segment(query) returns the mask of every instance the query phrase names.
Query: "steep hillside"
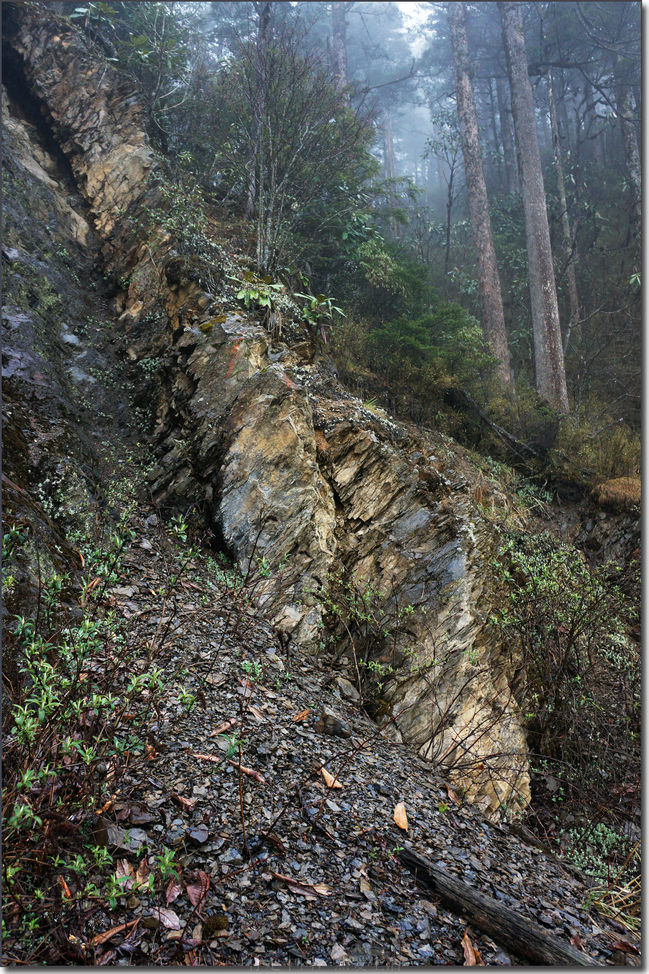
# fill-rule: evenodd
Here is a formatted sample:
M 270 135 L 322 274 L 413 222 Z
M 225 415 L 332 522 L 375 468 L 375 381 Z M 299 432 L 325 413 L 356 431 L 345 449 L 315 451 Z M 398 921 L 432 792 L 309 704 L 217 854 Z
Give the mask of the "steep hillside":
M 155 159 L 134 96 L 67 22 L 29 4 L 6 12 L 4 191 L 3 502 L 10 582 L 5 591 L 6 645 L 3 692 L 12 714 L 4 755 L 11 783 L 5 839 L 15 851 L 5 886 L 5 962 L 150 963 L 458 964 L 475 947 L 487 963 L 609 960 L 624 933 L 586 909 L 584 878 L 522 841 L 505 823 L 530 802 L 525 720 L 514 691 L 517 660 L 491 623 L 500 584 L 490 568 L 500 535 L 488 510 L 516 511 L 511 501 L 452 440 L 397 421 L 348 394 L 289 293 L 280 294 L 284 322 L 271 326 L 236 297 L 250 284 L 246 259 L 227 237 L 206 234 L 194 251 L 177 225 L 162 162 Z M 464 905 L 441 906 L 439 885 L 423 895 L 403 850 L 406 844 L 438 865 Z M 34 877 L 21 871 L 19 852 L 45 822 L 37 856 L 43 872 L 39 914 L 25 918 L 20 895 L 34 897 Z M 496 921 L 467 899 L 459 879 L 489 896 Z M 85 800 L 66 818 L 56 801 L 77 787 Z M 18 771 L 24 744 L 38 760 L 27 778 Z M 401 802 L 408 815 L 408 835 L 392 818 Z M 52 934 L 48 918 L 56 908 L 65 919 Z M 86 682 L 74 709 L 68 693 Z M 623 544 L 636 543 L 631 518 Z

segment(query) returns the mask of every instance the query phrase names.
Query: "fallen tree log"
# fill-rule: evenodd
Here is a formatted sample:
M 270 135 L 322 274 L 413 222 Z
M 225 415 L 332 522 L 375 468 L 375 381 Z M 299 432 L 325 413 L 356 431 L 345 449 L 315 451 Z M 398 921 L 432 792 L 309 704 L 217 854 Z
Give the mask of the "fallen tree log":
M 513 910 L 492 898 L 481 893 L 407 846 L 398 855 L 399 861 L 422 883 L 437 894 L 453 909 L 467 918 L 470 923 L 519 956 L 538 964 L 559 965 L 603 966 L 584 953 L 562 942 Z

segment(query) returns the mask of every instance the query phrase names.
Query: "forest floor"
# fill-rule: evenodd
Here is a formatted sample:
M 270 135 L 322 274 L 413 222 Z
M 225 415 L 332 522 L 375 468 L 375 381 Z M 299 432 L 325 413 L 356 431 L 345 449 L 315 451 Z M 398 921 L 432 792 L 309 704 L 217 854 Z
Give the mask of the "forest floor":
M 403 745 L 394 743 L 351 702 L 355 689 L 343 679 L 334 680 L 326 662 L 284 653 L 270 629 L 248 602 L 255 581 L 242 582 L 209 555 L 171 538 L 154 508 L 139 504 L 127 520 L 134 537 L 122 559 L 119 580 L 101 597 L 127 635 L 132 650 L 128 673 L 116 673 L 116 685 L 136 673 L 160 672 L 164 687 L 147 724 L 134 733 L 120 774 L 109 775 L 110 795 L 98 819 L 93 840 L 108 848 L 119 896 L 77 901 L 62 925 L 71 961 L 99 964 L 240 964 L 463 965 L 468 943 L 489 966 L 522 962 L 420 888 L 398 860 L 398 851 L 408 844 L 453 875 L 520 913 L 567 943 L 579 944 L 594 961 L 606 962 L 625 933 L 585 907 L 588 890 L 571 870 L 463 804 L 434 769 Z M 397 804 L 406 806 L 408 834 L 392 821 Z M 90 877 L 100 889 L 109 874 Z
M 31 634 L 17 655 L 41 651 L 53 685 L 65 674 L 61 644 L 76 640 L 71 697 L 57 707 L 24 764 L 11 718 L 4 743 L 5 780 L 15 821 L 5 822 L 3 963 L 130 965 L 339 965 L 518 964 L 523 955 L 506 949 L 417 882 L 398 857 L 405 846 L 582 953 L 586 962 L 634 964 L 637 958 L 627 930 L 594 910 L 586 877 L 464 803 L 432 765 L 390 738 L 390 720 L 376 725 L 361 710 L 355 688 L 321 659 L 284 646 L 254 604 L 260 565 L 241 576 L 197 530 L 157 509 L 146 490 L 148 406 L 137 398 L 146 361 L 132 364 L 107 286 L 97 266 L 46 239 L 44 227 L 18 212 L 14 223 L 40 247 L 38 261 L 18 237 L 7 258 L 17 304 L 43 310 L 40 344 L 49 333 L 71 392 L 70 407 L 54 381 L 57 357 L 35 358 L 29 315 L 5 314 L 12 343 L 6 352 L 12 381 L 4 406 L 15 427 L 44 431 L 25 446 L 34 469 L 50 470 L 48 455 L 61 464 L 37 485 L 29 482 L 17 439 L 7 503 L 18 533 L 36 509 L 29 492 L 43 503 L 42 525 L 54 532 L 56 516 L 67 529 L 81 565 L 69 584 L 39 576 L 36 627 L 50 625 L 40 644 Z M 68 442 L 51 425 L 60 407 L 60 429 L 73 430 L 85 446 L 84 462 L 60 455 Z M 107 719 L 88 701 L 91 683 L 122 701 Z M 55 306 L 42 281 L 52 279 L 64 301 Z M 399 805 L 407 813 L 407 831 L 394 820 Z M 35 669 L 24 683 L 34 693 Z M 32 828 L 20 826 L 31 808 Z

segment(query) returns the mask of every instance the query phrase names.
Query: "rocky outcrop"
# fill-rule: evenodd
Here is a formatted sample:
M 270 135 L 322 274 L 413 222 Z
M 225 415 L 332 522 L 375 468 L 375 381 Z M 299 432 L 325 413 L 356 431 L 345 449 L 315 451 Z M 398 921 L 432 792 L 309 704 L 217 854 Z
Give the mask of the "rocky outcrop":
M 488 567 L 493 538 L 470 493 L 476 470 L 449 441 L 395 422 L 367 408 L 339 385 L 324 361 L 313 361 L 308 339 L 296 346 L 273 342 L 253 316 L 240 311 L 223 281 L 225 266 L 214 256 L 207 290 L 204 269 L 199 273 L 166 232 L 137 218 L 157 201 L 156 166 L 135 99 L 75 28 L 31 5 L 20 5 L 8 18 L 7 35 L 16 64 L 69 163 L 113 273 L 130 277 L 128 293 L 121 296 L 122 326 L 132 337 L 130 357 L 155 369 L 160 383 L 155 434 L 160 460 L 151 482 L 161 503 L 196 505 L 245 570 L 256 568 L 260 600 L 277 628 L 304 650 L 315 651 L 323 640 L 324 607 L 339 597 L 333 580 L 345 569 L 342 594 L 371 589 L 388 621 L 371 645 L 356 644 L 351 626 L 339 659 L 380 675 L 380 706 L 393 716 L 398 733 L 426 758 L 440 762 L 469 798 L 494 815 L 505 802 L 525 804 L 529 797 L 525 741 L 518 710 L 509 689 L 510 666 L 489 623 L 494 596 Z

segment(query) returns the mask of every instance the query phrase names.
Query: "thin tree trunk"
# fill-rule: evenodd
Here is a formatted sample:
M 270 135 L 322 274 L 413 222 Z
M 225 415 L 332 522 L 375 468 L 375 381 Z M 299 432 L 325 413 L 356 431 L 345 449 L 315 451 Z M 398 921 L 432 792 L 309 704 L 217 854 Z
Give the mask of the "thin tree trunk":
M 631 227 L 636 243 L 638 258 L 641 238 L 642 222 L 642 203 L 641 186 L 642 172 L 638 144 L 634 122 L 630 86 L 617 82 L 615 92 L 617 112 L 621 125 L 624 149 L 625 162 L 631 189 Z
M 500 152 L 501 140 L 499 135 L 496 117 L 496 104 L 494 96 L 494 86 L 493 79 L 489 79 L 488 84 L 490 116 L 490 123 L 494 149 L 495 157 L 497 156 L 497 161 L 492 162 L 491 167 L 492 172 L 495 170 L 498 185 L 503 186 L 504 182 L 504 169 Z
M 511 124 L 511 113 L 509 108 L 505 84 L 503 77 L 496 77 L 496 86 L 498 106 L 506 179 L 506 186 L 508 194 L 514 194 L 518 192 L 518 165 Z
M 457 105 L 465 168 L 466 181 L 477 266 L 482 315 L 482 328 L 493 355 L 498 359 L 501 378 L 508 384 L 511 380 L 510 365 L 499 276 L 493 239 L 479 137 L 475 99 L 471 77 L 464 7 L 462 3 L 450 2 L 447 6 L 456 81 Z
M 586 127 L 586 134 L 590 141 L 592 146 L 592 156 L 596 166 L 601 171 L 603 168 L 603 160 L 601 139 L 601 135 L 598 129 L 599 124 L 594 104 L 593 90 L 592 86 L 589 82 L 585 82 L 584 87 L 584 94 L 586 106 L 586 114 L 588 121 Z
M 535 354 L 536 384 L 538 394 L 562 413 L 569 410 L 558 307 L 545 195 L 531 85 L 529 79 L 521 10 L 519 3 L 499 1 L 499 5 L 510 83 L 515 133 L 521 171 L 521 191 L 525 218 L 530 292 Z
M 256 51 L 256 92 L 251 135 L 251 149 L 248 164 L 249 177 L 245 213 L 247 219 L 251 218 L 255 210 L 255 199 L 257 195 L 257 185 L 259 174 L 260 139 L 262 135 L 263 121 L 266 105 L 266 91 L 267 83 L 265 65 L 265 56 L 270 24 L 272 8 L 272 2 L 262 2 L 256 4 L 259 11 L 259 18 Z
M 392 117 L 389 109 L 385 108 L 383 114 L 384 159 L 384 171 L 386 180 L 391 181 L 396 180 L 396 163 L 394 151 L 393 133 L 392 126 Z M 391 233 L 396 237 L 397 231 L 397 226 L 395 217 L 393 215 L 389 217 L 389 225 Z M 388 194 L 390 205 L 394 206 L 396 202 L 393 187 L 389 185 L 388 190 Z
M 332 39 L 335 87 L 340 91 L 346 91 L 348 84 L 348 66 L 346 36 L 346 12 L 347 4 L 343 2 L 332 2 Z
M 451 229 L 453 198 L 454 167 L 451 166 L 448 180 L 447 191 L 446 218 L 445 251 L 445 271 L 444 275 L 445 287 L 445 295 L 448 290 L 448 280 L 450 257 Z
M 564 355 L 567 349 L 570 334 L 579 318 L 579 303 L 575 269 L 576 253 L 568 215 L 563 166 L 554 91 L 554 82 L 551 69 L 549 70 L 547 78 L 554 165 L 559 199 L 561 224 L 566 263 L 566 277 L 568 289 L 569 307 L 569 320 L 564 341 Z

